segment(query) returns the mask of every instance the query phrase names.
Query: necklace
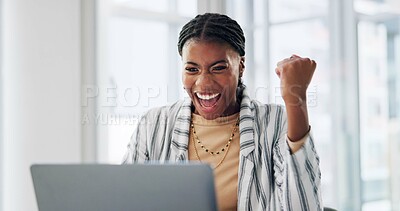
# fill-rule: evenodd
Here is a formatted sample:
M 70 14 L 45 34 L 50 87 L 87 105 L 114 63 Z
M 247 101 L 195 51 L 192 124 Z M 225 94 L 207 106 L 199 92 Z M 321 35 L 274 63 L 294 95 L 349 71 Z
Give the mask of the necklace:
M 197 159 L 201 162 L 201 160 L 197 150 L 196 143 L 200 144 L 201 148 L 206 152 L 213 156 L 216 155 L 218 155 L 224 153 L 223 157 L 222 158 L 214 168 L 215 169 L 220 166 L 225 159 L 226 156 L 229 150 L 230 145 L 232 140 L 233 140 L 234 134 L 236 132 L 239 125 L 239 116 L 233 127 L 232 132 L 228 141 L 220 151 L 215 151 L 215 152 L 210 150 L 202 144 L 196 133 L 193 122 L 191 123 L 191 127 L 193 135 L 192 137 L 193 141 L 193 145 Z

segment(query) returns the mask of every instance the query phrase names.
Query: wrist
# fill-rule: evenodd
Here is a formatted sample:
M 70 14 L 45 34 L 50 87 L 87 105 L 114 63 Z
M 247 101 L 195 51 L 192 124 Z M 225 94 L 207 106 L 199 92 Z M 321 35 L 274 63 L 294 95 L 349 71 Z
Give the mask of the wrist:
M 291 95 L 293 96 L 289 96 L 283 97 L 284 102 L 286 107 L 299 107 L 306 106 L 307 102 L 306 96 L 304 95 L 305 96 L 295 95 Z
M 308 130 L 301 135 L 294 136 L 290 137 L 288 133 L 287 136 L 288 141 L 293 142 L 293 143 L 296 142 L 304 140 L 308 135 L 310 133 L 311 127 L 309 124 L 308 129 Z

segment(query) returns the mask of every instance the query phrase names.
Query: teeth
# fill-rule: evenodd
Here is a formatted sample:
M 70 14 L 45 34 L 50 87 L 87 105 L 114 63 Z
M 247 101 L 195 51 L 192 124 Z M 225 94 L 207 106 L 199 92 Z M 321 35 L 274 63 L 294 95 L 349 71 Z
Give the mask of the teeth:
M 203 100 L 209 100 L 214 98 L 218 96 L 219 94 L 220 93 L 212 94 L 204 94 L 196 93 L 197 97 L 198 97 Z

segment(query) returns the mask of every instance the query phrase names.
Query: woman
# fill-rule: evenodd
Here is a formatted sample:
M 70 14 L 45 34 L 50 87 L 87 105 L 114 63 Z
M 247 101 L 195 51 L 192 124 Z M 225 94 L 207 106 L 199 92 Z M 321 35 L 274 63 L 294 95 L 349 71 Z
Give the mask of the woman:
M 276 72 L 280 79 L 285 107 L 261 103 L 251 99 L 247 93 L 241 79 L 245 69 L 245 37 L 239 24 L 225 15 L 207 13 L 195 17 L 182 28 L 179 38 L 178 50 L 183 62 L 182 81 L 190 99 L 179 101 L 172 105 L 153 109 L 146 113 L 141 120 L 133 135 L 123 162 L 127 164 L 152 160 L 165 161 L 178 161 L 193 160 L 208 163 L 214 168 L 216 191 L 219 210 L 322 210 L 320 180 L 319 160 L 310 133 L 306 101 L 306 90 L 317 64 L 312 60 L 293 55 L 277 64 Z

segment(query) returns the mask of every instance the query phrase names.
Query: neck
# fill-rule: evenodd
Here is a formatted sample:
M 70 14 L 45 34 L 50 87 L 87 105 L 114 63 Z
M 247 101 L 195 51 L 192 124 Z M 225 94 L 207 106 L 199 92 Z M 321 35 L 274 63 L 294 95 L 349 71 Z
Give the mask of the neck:
M 232 105 L 228 106 L 228 107 L 221 116 L 221 117 L 225 116 L 229 116 L 234 114 L 240 111 L 240 106 L 238 102 L 236 100 L 236 103 Z

